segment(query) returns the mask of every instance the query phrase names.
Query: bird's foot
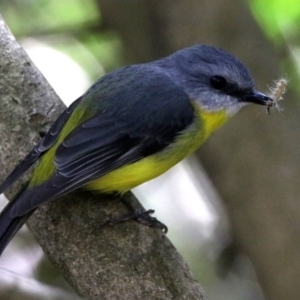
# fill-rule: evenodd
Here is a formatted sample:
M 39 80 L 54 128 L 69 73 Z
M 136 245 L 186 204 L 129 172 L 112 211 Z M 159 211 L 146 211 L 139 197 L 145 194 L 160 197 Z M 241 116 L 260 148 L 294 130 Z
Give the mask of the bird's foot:
M 131 213 L 125 215 L 119 218 L 114 218 L 110 219 L 107 223 L 111 225 L 113 225 L 130 220 L 135 220 L 144 225 L 146 225 L 150 227 L 157 228 L 161 230 L 165 233 L 167 233 L 168 229 L 166 225 L 161 222 L 156 218 L 151 216 L 154 212 L 155 211 L 151 209 L 146 211 L 142 209 L 139 209 L 133 208 Z
M 113 225 L 130 220 L 135 220 L 144 225 L 162 230 L 165 233 L 169 232 L 167 226 L 155 218 L 156 217 L 151 216 L 154 212 L 155 211 L 151 209 L 146 211 L 142 208 L 136 208 L 132 203 L 132 196 L 128 196 L 128 194 L 124 194 L 121 198 L 120 196 L 120 201 L 126 206 L 129 211 L 130 212 L 122 216 L 115 218 L 110 218 L 104 225 L 106 224 Z

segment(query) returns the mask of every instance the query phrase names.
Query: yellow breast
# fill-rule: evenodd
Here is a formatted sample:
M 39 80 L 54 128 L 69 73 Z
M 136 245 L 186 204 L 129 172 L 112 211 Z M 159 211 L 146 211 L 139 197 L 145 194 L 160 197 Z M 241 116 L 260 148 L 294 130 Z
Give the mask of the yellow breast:
M 106 192 L 117 191 L 121 193 L 125 192 L 139 185 L 160 175 L 165 172 L 180 161 L 195 151 L 206 139 L 210 134 L 225 123 L 228 117 L 225 111 L 211 112 L 209 113 L 202 110 L 195 105 L 196 115 L 194 123 L 181 133 L 177 138 L 172 145 L 169 146 L 159 153 L 152 155 L 132 164 L 124 166 L 118 169 L 113 171 L 102 177 L 89 183 L 84 187 L 90 190 L 97 190 L 101 192 Z

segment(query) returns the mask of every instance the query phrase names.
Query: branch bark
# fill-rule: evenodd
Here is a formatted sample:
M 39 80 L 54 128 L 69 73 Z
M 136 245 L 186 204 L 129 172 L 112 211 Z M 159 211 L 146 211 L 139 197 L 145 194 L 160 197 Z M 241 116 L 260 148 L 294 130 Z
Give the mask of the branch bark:
M 200 286 L 194 279 L 182 258 L 163 233 L 131 221 L 111 227 L 100 227 L 109 216 L 125 214 L 126 210 L 117 197 L 106 195 L 94 195 L 84 192 L 77 192 L 44 205 L 32 216 L 28 225 L 52 262 L 62 270 L 63 274 L 79 295 L 87 299 L 165 299 L 206 299 Z M 0 152 L 1 165 L 0 174 L 0 180 L 4 179 L 17 163 L 32 147 L 33 143 L 37 140 L 39 131 L 44 131 L 47 126 L 55 120 L 64 107 L 52 89 L 27 56 L 23 50 L 17 43 L 1 18 L 0 23 L 0 91 L 1 99 L 0 122 L 0 134 L 2 138 Z M 125 194 L 137 206 L 141 206 L 131 193 Z M 17 190 L 20 184 L 10 190 L 7 196 L 11 197 Z

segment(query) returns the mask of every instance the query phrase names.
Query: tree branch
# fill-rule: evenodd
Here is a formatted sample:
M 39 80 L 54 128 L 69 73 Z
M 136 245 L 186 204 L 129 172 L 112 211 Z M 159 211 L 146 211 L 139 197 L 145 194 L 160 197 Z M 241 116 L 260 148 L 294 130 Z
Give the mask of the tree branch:
M 194 279 L 182 258 L 162 232 L 144 226 L 132 221 L 113 226 L 100 227 L 109 216 L 122 215 L 126 210 L 117 197 L 106 195 L 94 195 L 84 192 L 77 192 L 44 205 L 33 215 L 29 222 L 30 227 L 36 238 L 52 262 L 61 269 L 65 277 L 78 293 L 86 299 L 191 299 L 206 299 L 200 286 Z M 31 148 L 38 135 L 38 131 L 43 130 L 54 120 L 63 109 L 63 105 L 45 80 L 29 59 L 23 50 L 16 42 L 1 18 L 0 23 L 0 91 L 1 99 L 0 122 L 0 134 L 2 138 L 0 150 L 1 167 L 0 174 L 0 180 L 4 179 L 17 163 Z M 140 206 L 132 194 L 125 195 L 138 206 Z M 18 187 L 14 187 L 6 196 L 11 197 L 16 191 Z

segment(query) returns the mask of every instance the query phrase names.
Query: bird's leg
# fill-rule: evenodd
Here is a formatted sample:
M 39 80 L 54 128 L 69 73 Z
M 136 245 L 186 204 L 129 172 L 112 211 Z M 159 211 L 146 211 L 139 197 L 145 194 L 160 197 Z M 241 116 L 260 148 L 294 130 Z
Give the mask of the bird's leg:
M 131 203 L 127 197 L 121 196 L 120 200 L 128 209 L 131 212 L 118 218 L 116 218 L 110 219 L 108 223 L 111 225 L 113 225 L 130 220 L 134 219 L 140 223 L 147 226 L 160 229 L 161 230 L 165 233 L 167 233 L 168 229 L 166 225 L 162 223 L 156 218 L 151 216 L 154 212 L 155 211 L 151 209 L 149 210 L 145 210 L 141 208 L 135 208 Z

